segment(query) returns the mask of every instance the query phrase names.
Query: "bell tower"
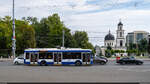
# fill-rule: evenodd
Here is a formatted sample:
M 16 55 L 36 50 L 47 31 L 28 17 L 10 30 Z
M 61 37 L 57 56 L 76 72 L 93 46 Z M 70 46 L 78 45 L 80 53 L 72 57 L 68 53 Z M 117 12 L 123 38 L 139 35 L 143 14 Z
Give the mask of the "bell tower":
M 116 42 L 116 48 L 117 48 L 121 49 L 125 47 L 125 38 L 124 34 L 123 25 L 121 21 L 121 19 L 119 23 L 118 22 L 118 27 L 116 33 L 117 31 Z

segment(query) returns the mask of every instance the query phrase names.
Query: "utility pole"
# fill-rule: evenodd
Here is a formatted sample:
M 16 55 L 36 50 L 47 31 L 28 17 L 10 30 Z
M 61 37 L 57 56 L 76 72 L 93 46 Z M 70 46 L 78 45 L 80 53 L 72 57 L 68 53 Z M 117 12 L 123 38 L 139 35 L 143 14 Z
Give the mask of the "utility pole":
M 14 12 L 15 10 L 14 6 L 15 6 L 14 0 L 13 1 L 13 11 L 12 9 L 13 13 L 13 31 L 12 44 L 12 52 L 13 60 L 16 56 L 15 55 L 16 46 L 16 42 L 15 29 L 15 16 Z
M 64 36 L 65 32 L 63 28 L 62 34 L 63 32 L 62 39 L 62 46 L 64 49 Z

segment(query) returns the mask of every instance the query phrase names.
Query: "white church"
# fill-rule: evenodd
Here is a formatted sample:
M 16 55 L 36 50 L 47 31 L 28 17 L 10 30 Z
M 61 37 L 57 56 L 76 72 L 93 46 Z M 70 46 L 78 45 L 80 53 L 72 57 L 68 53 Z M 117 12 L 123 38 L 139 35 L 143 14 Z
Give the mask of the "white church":
M 118 23 L 118 26 L 116 32 L 116 40 L 113 34 L 112 35 L 110 29 L 109 32 L 105 37 L 104 40 L 104 45 L 101 49 L 102 51 L 102 53 L 105 57 L 105 51 L 109 45 L 110 46 L 111 46 L 113 50 L 122 50 L 126 51 L 126 46 L 125 45 L 126 43 L 125 36 L 123 28 L 123 25 L 121 21 Z M 117 54 L 115 55 L 117 56 L 126 56 L 126 53 L 119 53 Z

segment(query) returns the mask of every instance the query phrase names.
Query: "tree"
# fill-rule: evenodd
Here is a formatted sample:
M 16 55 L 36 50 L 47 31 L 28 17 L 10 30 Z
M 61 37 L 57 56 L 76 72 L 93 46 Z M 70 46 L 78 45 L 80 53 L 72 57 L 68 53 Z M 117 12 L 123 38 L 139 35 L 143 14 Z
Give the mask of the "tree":
M 24 21 L 31 24 L 31 25 L 34 29 L 35 31 L 36 41 L 37 47 L 44 48 L 60 46 L 62 46 L 62 32 L 64 29 L 65 33 L 65 47 L 69 47 L 82 48 L 88 49 L 86 48 L 93 49 L 93 45 L 89 42 L 88 41 L 88 36 L 86 32 L 82 32 L 78 31 L 73 35 L 71 35 L 70 31 L 71 30 L 66 27 L 65 26 L 58 15 L 59 14 L 53 14 L 53 15 L 46 17 L 48 18 L 42 18 L 39 23 L 36 17 L 29 17 L 25 18 L 25 17 L 22 18 L 23 20 Z
M 59 16 L 57 15 L 59 14 L 53 14 L 53 15 L 46 17 L 48 18 L 42 18 L 39 22 L 38 19 L 35 17 L 29 17 L 25 18 L 24 16 L 21 20 L 15 20 L 16 34 L 16 53 L 21 54 L 19 53 L 23 53 L 24 49 L 27 48 L 36 48 L 34 47 L 43 48 L 50 48 L 58 46 L 62 46 L 62 38 L 63 32 L 62 34 L 63 29 L 65 32 L 65 36 L 64 34 L 65 40 L 65 47 L 70 48 L 81 48 L 90 49 L 94 49 L 92 44 L 89 42 L 87 33 L 78 31 L 73 35 L 70 32 L 71 30 L 65 26 L 63 22 L 61 21 Z M 11 50 L 12 48 L 12 18 L 8 16 L 7 16 L 3 18 L 0 18 L 0 54 L 6 52 L 1 51 L 1 49 L 6 49 Z M 10 50 L 9 52 L 11 52 Z
M 136 49 L 137 47 L 137 45 L 133 43 L 129 43 L 129 46 L 127 46 L 128 51 L 129 50 Z
M 29 48 L 35 48 L 36 46 L 35 36 L 35 32 L 33 28 L 31 27 L 33 26 L 31 26 L 25 22 L 20 20 L 16 20 L 16 46 L 17 52 L 18 54 L 23 53 L 24 49 Z
M 74 35 L 73 36 L 74 39 L 76 44 L 75 47 L 79 48 L 88 49 L 92 49 L 93 53 L 95 53 L 93 45 L 89 42 L 88 36 L 86 32 L 84 31 L 76 31 Z
M 148 43 L 146 39 L 145 38 L 141 40 L 140 40 L 138 44 L 138 49 L 140 53 L 141 51 L 142 55 L 147 52 L 148 47 Z
M 22 54 L 25 48 L 36 47 L 35 44 L 36 44 L 35 41 L 35 36 L 34 32 L 35 33 L 33 28 L 28 24 L 29 23 L 22 20 L 15 20 L 16 24 L 15 23 L 16 29 L 16 49 L 17 49 L 16 53 L 18 53 L 18 54 L 22 52 Z M 1 42 L 0 49 L 3 51 L 0 53 L 9 54 L 11 53 L 12 41 L 12 21 L 11 17 L 7 16 L 1 19 L 0 20 L 0 44 Z M 9 53 L 4 52 L 4 50 L 8 50 L 7 52 Z
M 41 40 L 40 40 L 41 38 L 40 38 L 40 35 L 41 37 L 44 37 L 40 34 L 41 33 L 41 27 L 42 26 L 36 17 L 27 17 L 28 18 L 24 17 L 22 18 L 23 21 L 30 24 L 34 30 L 35 32 L 36 47 L 39 47 L 40 44 L 41 44 Z M 42 21 L 44 18 L 41 21 L 44 22 Z M 44 28 L 43 28 L 44 29 Z M 44 31 L 44 30 L 43 31 Z M 43 39 L 44 40 L 44 39 Z M 42 45 L 41 45 L 42 46 Z
M 80 48 L 87 48 L 88 41 L 88 37 L 86 32 L 82 31 L 84 32 L 80 31 L 76 31 L 74 35 L 73 36 L 73 37 L 75 40 L 77 44 L 77 47 Z
M 5 54 L 10 54 L 11 53 L 10 48 L 11 50 L 11 44 L 12 30 L 11 32 L 12 25 L 11 27 L 12 23 L 11 18 L 12 17 L 6 16 L 5 17 L 0 19 L 0 45 L 1 43 L 0 48 L 0 54 L 2 54 L 2 56 L 5 56 Z
M 111 55 L 114 55 L 115 53 L 115 51 L 113 50 L 111 50 Z
M 42 18 L 39 24 L 40 25 L 36 27 L 35 25 L 35 28 L 34 28 L 36 32 L 36 39 L 37 47 L 42 48 L 46 48 L 51 47 L 49 45 L 50 41 L 49 43 L 50 37 L 50 29 L 48 25 L 48 21 L 47 18 Z
M 73 48 L 77 47 L 76 41 L 75 40 L 71 34 L 70 31 L 70 29 L 64 28 L 65 32 L 65 47 L 66 47 L 70 48 L 68 47 Z
M 108 58 L 112 57 L 111 56 L 111 51 L 109 50 L 105 50 L 105 56 Z
M 112 52 L 112 47 L 111 46 L 107 46 L 107 50 L 105 50 L 105 56 L 109 58 L 112 56 L 113 50 Z
M 109 50 L 112 50 L 112 47 L 111 46 L 107 46 L 108 51 Z
M 150 55 L 150 44 L 149 42 L 147 51 Z

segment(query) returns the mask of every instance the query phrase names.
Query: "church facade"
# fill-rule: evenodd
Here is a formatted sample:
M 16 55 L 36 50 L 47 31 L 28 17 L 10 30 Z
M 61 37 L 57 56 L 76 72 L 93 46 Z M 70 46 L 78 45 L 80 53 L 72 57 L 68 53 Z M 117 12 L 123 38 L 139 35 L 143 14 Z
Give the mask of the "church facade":
M 116 44 L 115 48 L 119 50 L 126 50 L 125 44 L 126 44 L 125 36 L 123 28 L 123 23 L 122 25 L 121 20 L 118 25 L 117 32 L 116 30 L 117 34 L 116 39 Z
M 109 33 L 105 36 L 104 41 L 104 46 L 102 48 L 102 53 L 105 57 L 105 50 L 106 50 L 108 46 L 112 46 L 110 47 L 114 50 L 121 50 L 126 51 L 126 44 L 125 46 L 126 43 L 124 31 L 126 30 L 123 29 L 123 25 L 121 21 L 120 21 L 117 26 L 116 35 L 116 40 L 115 37 L 112 33 L 111 35 L 111 31 L 109 29 Z M 116 56 L 126 56 L 126 53 L 116 53 Z

